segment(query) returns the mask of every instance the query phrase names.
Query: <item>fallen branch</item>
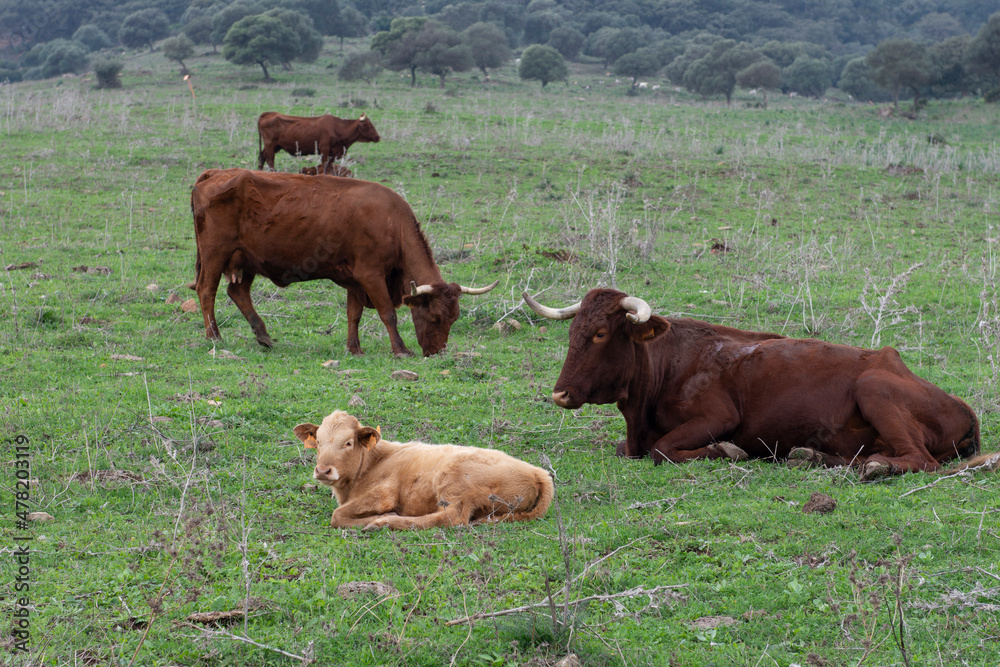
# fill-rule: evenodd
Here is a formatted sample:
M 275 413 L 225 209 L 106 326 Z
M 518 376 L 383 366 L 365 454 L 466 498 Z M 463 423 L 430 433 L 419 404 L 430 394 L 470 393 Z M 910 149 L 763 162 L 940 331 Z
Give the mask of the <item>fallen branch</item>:
M 628 506 L 626 509 L 631 510 L 638 509 L 642 509 L 659 506 L 665 503 L 670 503 L 670 507 L 667 509 L 672 509 L 676 504 L 685 498 L 689 494 L 685 494 L 680 497 L 672 498 L 664 498 L 656 500 L 643 502 L 636 502 Z
M 982 469 L 994 469 L 1000 460 L 1000 454 L 996 454 L 988 457 L 979 465 L 962 468 L 951 474 L 940 477 L 936 479 L 931 483 L 911 490 L 899 496 L 900 499 L 922 490 L 925 490 L 933 487 L 942 481 Z
M 646 596 L 653 596 L 663 591 L 684 588 L 688 587 L 687 583 L 678 585 L 660 586 L 650 589 L 640 586 L 619 593 L 604 595 L 593 595 L 566 602 L 566 606 L 575 607 L 593 601 L 598 601 L 602 602 L 616 599 Z M 449 626 L 465 623 L 472 623 L 477 620 L 515 614 L 533 610 L 550 608 L 550 601 L 548 599 L 542 602 L 494 612 L 478 613 L 458 619 L 447 621 L 444 625 Z
M 257 642 L 244 636 L 234 634 L 224 630 L 200 627 L 188 622 L 178 622 L 177 624 L 199 630 L 203 635 L 209 638 L 222 637 L 242 642 L 298 660 L 304 665 L 311 664 L 315 660 L 311 657 L 312 651 L 312 642 L 309 642 L 306 652 L 309 656 L 302 656 L 287 652 L 283 650 Z

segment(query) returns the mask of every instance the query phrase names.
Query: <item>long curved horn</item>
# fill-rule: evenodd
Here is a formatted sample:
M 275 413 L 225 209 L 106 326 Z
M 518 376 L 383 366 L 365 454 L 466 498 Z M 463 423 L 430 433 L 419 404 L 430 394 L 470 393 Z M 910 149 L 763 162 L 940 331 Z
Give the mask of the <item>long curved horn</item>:
M 567 307 L 561 308 L 553 308 L 542 305 L 533 299 L 527 292 L 523 292 L 522 295 L 525 301 L 533 311 L 540 315 L 549 319 L 563 320 L 573 318 L 579 311 L 581 307 L 582 301 Z
M 411 281 L 411 296 L 416 296 L 425 294 L 429 294 L 433 293 L 434 289 L 431 285 L 418 285 L 413 281 Z
M 470 287 L 459 285 L 460 289 L 463 294 L 479 295 L 487 293 L 493 289 L 499 284 L 500 280 L 499 279 L 490 285 L 483 287 L 475 288 L 477 287 Z
M 621 307 L 627 311 L 626 316 L 632 323 L 643 323 L 648 321 L 651 315 L 651 309 L 647 302 L 638 297 L 630 296 L 626 296 L 620 302 Z

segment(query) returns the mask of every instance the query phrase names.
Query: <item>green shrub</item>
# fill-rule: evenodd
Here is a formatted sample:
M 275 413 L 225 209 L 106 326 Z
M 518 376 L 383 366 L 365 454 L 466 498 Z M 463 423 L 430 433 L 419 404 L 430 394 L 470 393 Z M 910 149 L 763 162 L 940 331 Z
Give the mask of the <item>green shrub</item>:
M 97 88 L 101 89 L 110 88 L 121 88 L 120 74 L 125 64 L 120 59 L 107 57 L 96 60 L 93 64 L 93 70 L 97 79 Z
M 292 97 L 314 97 L 316 93 L 315 89 L 307 87 L 301 87 L 295 88 L 291 91 Z

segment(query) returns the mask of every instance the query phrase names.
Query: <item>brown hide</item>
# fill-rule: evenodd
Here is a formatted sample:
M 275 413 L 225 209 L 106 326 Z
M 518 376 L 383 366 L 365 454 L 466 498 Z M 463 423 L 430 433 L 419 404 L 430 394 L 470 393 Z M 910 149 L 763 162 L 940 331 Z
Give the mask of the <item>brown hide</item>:
M 209 338 L 221 338 L 213 309 L 221 276 L 228 280 L 227 292 L 251 326 L 259 343 L 270 348 L 273 344 L 251 301 L 250 288 L 255 276 L 264 276 L 280 287 L 306 280 L 328 279 L 347 289 L 348 350 L 354 354 L 362 354 L 357 329 L 364 307 L 375 308 L 388 331 L 394 355 L 410 355 L 397 330 L 396 307 L 408 304 L 423 354 L 427 357 L 444 349 L 451 327 L 459 313 L 458 299 L 463 289 L 459 284 L 444 282 L 410 206 L 396 193 L 380 184 L 353 179 L 311 177 L 298 174 L 231 169 L 206 171 L 197 179 L 191 198 L 197 248 L 196 288 Z M 425 286 L 427 293 L 414 296 L 407 294 L 412 282 Z
M 550 475 L 546 471 L 496 450 L 473 447 L 382 440 L 379 430 L 362 426 L 355 417 L 337 410 L 325 418 L 320 426 L 308 423 L 295 426 L 295 435 L 308 447 L 317 449 L 314 479 L 332 488 L 339 504 L 331 518 L 331 526 L 339 528 L 353 527 L 405 529 L 440 527 L 504 521 L 525 521 L 544 516 L 553 498 L 554 488 Z
M 292 116 L 274 112 L 265 112 L 258 117 L 259 148 L 258 169 L 262 169 L 265 162 L 273 171 L 275 154 L 279 149 L 294 155 L 307 155 L 320 154 L 325 173 L 330 173 L 331 163 L 343 157 L 354 142 L 380 142 L 380 137 L 371 120 L 364 113 L 356 120 L 342 119 L 328 114 L 317 117 L 306 117 Z
M 910 372 L 894 349 L 870 350 L 811 339 L 791 339 L 776 334 L 744 331 L 696 320 L 650 317 L 646 322 L 632 323 L 620 304 L 625 293 L 600 288 L 587 293 L 570 328 L 568 354 L 552 396 L 559 406 L 573 409 L 585 403 L 616 403 L 626 420 L 627 438 L 618 453 L 635 458 L 650 454 L 655 463 L 727 456 L 720 442 L 732 442 L 753 458 L 786 459 L 794 448 L 805 448 L 792 456 L 832 465 L 861 465 L 863 478 L 903 472 L 936 470 L 942 461 L 976 454 L 980 446 L 979 421 L 970 406 Z

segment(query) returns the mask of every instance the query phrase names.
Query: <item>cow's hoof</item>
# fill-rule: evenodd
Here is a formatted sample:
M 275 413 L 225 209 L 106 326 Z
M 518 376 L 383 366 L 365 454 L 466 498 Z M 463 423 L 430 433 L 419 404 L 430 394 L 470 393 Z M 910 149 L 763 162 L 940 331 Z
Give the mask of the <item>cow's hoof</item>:
M 273 348 L 274 344 L 272 340 L 267 334 L 255 336 L 257 341 L 261 346 L 268 348 Z
M 787 458 L 787 465 L 790 467 L 796 467 L 807 468 L 819 466 L 823 464 L 822 456 L 817 452 L 810 448 L 794 448 L 789 454 Z
M 739 447 L 730 442 L 723 441 L 714 443 L 724 456 L 729 459 L 735 461 L 739 461 L 746 460 L 748 457 L 747 453 Z
M 892 475 L 892 468 L 888 463 L 877 461 L 869 461 L 864 464 L 861 469 L 861 473 L 860 477 L 861 481 L 872 481 Z

